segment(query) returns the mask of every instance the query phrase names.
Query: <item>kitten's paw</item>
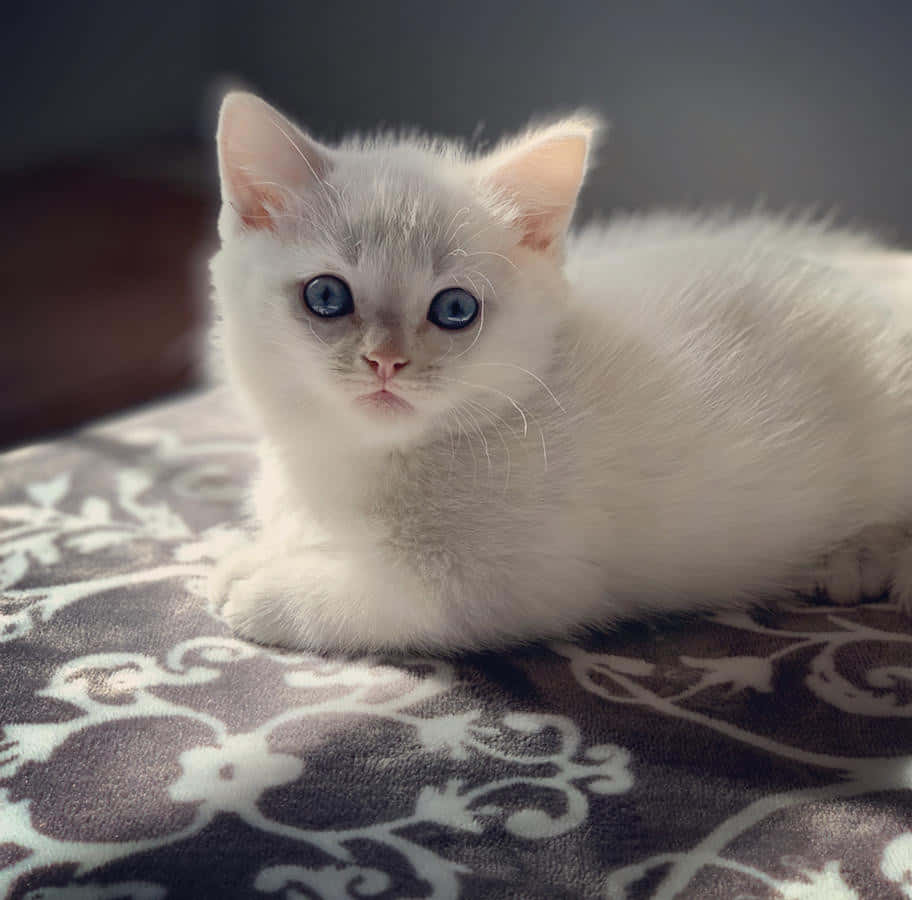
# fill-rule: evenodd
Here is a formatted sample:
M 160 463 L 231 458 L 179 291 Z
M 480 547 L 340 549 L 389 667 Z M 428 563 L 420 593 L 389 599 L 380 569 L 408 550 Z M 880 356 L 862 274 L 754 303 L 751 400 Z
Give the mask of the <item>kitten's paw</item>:
M 264 546 L 255 544 L 225 560 L 214 571 L 210 584 L 210 603 L 238 636 L 260 644 L 306 651 L 325 651 L 354 648 L 370 642 L 370 632 L 366 614 L 367 602 L 353 594 L 350 575 L 356 571 L 349 561 L 316 548 L 302 548 L 281 557 L 268 553 Z
M 894 558 L 894 571 L 890 594 L 891 598 L 905 614 L 912 615 L 912 542 L 897 552 Z
M 208 596 L 210 607 L 214 612 L 222 613 L 229 599 L 233 585 L 239 581 L 251 576 L 262 563 L 262 552 L 257 545 L 247 543 L 235 548 L 218 562 L 210 574 L 208 582 Z
M 818 584 L 831 603 L 838 605 L 853 605 L 865 598 L 875 598 L 881 595 L 888 586 L 892 567 L 890 555 L 881 547 L 871 548 L 864 546 L 846 545 L 833 552 L 826 558 L 823 571 Z
M 233 578 L 228 586 L 218 612 L 231 628 L 233 633 L 240 638 L 264 645 L 289 647 L 293 649 L 305 649 L 306 645 L 299 633 L 290 641 L 288 624 L 284 621 L 271 596 L 264 589 L 264 579 L 255 572 L 249 575 Z
M 826 594 L 830 602 L 837 605 L 851 605 L 866 599 L 877 599 L 889 590 L 891 597 L 904 608 L 912 608 L 912 548 L 908 543 L 909 537 L 906 529 L 890 526 L 875 526 L 866 529 L 831 552 L 823 561 L 816 578 L 816 587 Z
M 320 618 L 319 613 L 326 608 L 332 576 L 313 553 L 306 557 L 294 556 L 281 559 L 264 552 L 264 547 L 252 544 L 224 559 L 217 565 L 210 578 L 209 595 L 211 608 L 227 622 L 237 636 L 258 643 L 296 649 L 320 649 L 327 644 L 310 633 L 320 630 L 310 626 Z
M 260 541 L 225 559 L 213 572 L 210 583 L 210 603 L 240 637 L 259 643 L 306 651 L 383 652 L 441 645 L 449 627 L 444 604 L 431 604 L 426 584 L 402 566 L 391 566 L 382 554 L 368 550 L 360 554 L 323 546 L 285 547 L 281 553 L 270 552 L 270 545 Z

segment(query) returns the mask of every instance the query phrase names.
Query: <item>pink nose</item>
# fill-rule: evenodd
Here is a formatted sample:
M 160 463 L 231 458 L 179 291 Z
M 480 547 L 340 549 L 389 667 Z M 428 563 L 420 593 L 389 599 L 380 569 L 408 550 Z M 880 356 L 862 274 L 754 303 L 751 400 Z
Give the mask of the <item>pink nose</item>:
M 384 382 L 392 377 L 409 363 L 409 360 L 398 354 L 384 351 L 373 351 L 363 356 L 363 358 L 368 366 L 373 369 L 379 378 Z

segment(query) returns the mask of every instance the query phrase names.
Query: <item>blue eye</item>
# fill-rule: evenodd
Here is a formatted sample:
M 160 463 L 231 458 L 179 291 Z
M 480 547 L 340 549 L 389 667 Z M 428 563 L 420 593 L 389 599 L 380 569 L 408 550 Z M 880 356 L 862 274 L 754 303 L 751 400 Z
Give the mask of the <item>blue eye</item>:
M 341 279 L 330 275 L 322 275 L 312 279 L 303 288 L 303 298 L 306 305 L 314 314 L 323 318 L 329 318 L 342 316 L 352 313 L 354 309 L 353 301 L 350 289 Z
M 479 308 L 478 301 L 468 292 L 460 288 L 449 288 L 438 293 L 433 299 L 430 305 L 427 316 L 428 320 L 439 327 L 446 329 L 459 329 L 467 327 L 475 319 Z

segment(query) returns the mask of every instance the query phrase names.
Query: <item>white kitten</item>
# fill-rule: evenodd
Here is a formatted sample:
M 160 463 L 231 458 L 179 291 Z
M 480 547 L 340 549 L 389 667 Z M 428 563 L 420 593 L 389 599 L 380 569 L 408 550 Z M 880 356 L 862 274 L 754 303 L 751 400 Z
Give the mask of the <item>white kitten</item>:
M 224 203 L 219 223 L 223 247 L 211 262 L 225 363 L 263 431 L 262 477 L 255 497 L 262 530 L 254 542 L 222 561 L 212 581 L 212 598 L 242 636 L 292 647 L 362 650 L 466 648 L 569 633 L 580 626 L 662 611 L 736 606 L 819 585 L 841 604 L 888 588 L 908 608 L 912 594 L 912 266 L 863 237 L 754 216 L 735 221 L 659 216 L 588 228 L 564 240 L 589 156 L 594 122 L 580 116 L 531 132 L 478 158 L 448 143 L 385 137 L 325 148 L 251 94 L 230 94 L 223 103 L 218 139 Z

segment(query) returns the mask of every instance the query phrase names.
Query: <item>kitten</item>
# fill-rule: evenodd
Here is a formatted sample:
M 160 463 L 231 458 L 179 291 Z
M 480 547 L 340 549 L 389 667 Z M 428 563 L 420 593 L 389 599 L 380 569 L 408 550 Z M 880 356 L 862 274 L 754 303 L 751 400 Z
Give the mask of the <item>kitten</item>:
M 262 473 L 255 497 L 261 530 L 255 540 L 220 562 L 211 584 L 213 601 L 241 635 L 263 643 L 314 649 L 435 651 L 497 646 L 664 611 L 732 607 L 820 587 L 841 605 L 891 589 L 899 605 L 912 604 L 912 265 L 866 237 L 754 215 L 738 220 L 663 215 L 624 219 L 566 235 L 598 126 L 585 115 L 559 121 L 477 156 L 445 141 L 384 137 L 324 147 L 253 95 L 232 92 L 222 106 L 217 143 L 224 203 L 218 224 L 223 245 L 211 263 L 224 361 L 262 432 Z

